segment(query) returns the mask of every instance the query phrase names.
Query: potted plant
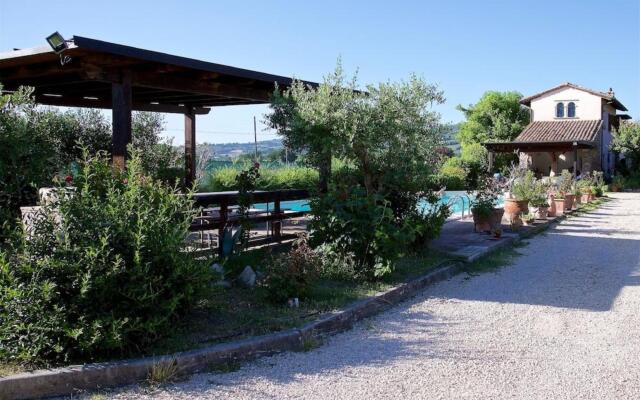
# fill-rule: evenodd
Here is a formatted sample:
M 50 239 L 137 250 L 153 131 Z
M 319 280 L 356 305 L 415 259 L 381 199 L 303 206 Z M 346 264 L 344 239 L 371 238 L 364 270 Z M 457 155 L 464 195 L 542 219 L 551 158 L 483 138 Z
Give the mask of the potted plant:
M 531 205 L 534 210 L 532 210 L 536 218 L 543 219 L 547 219 L 549 213 L 550 205 L 546 197 L 537 197 L 531 201 Z
M 554 200 L 556 207 L 556 214 L 561 215 L 566 211 L 572 209 L 575 196 L 572 192 L 573 188 L 573 179 L 572 174 L 568 172 L 569 171 L 564 169 L 558 182 L 558 188 L 557 192 L 558 196 Z
M 544 180 L 538 180 L 536 183 L 534 192 L 530 201 L 530 210 L 537 218 L 546 219 L 548 215 L 550 205 L 548 201 L 549 192 L 550 186 L 549 182 Z
M 587 175 L 577 182 L 577 184 L 581 194 L 581 203 L 590 203 L 593 199 L 593 183 L 591 177 Z
M 516 220 L 520 215 L 529 213 L 528 205 L 535 193 L 536 187 L 536 180 L 533 172 L 519 167 L 516 167 L 511 169 L 510 178 L 510 186 L 509 191 L 510 197 L 505 199 L 504 209 L 510 220 Z
M 525 225 L 530 226 L 534 224 L 535 220 L 535 215 L 532 213 L 528 213 L 523 215 L 522 214 L 522 219 Z
M 495 207 L 500 189 L 495 180 L 491 177 L 486 175 L 478 178 L 476 182 L 476 191 L 469 193 L 472 198 L 471 203 L 471 211 L 473 216 L 475 232 L 490 232 L 495 226 L 499 226 L 505 209 Z
M 615 177 L 614 175 L 612 182 L 610 186 L 612 192 L 618 192 L 624 188 L 625 184 L 625 178 L 620 175 L 616 175 Z
M 603 172 L 599 171 L 594 171 L 593 174 L 593 179 L 594 193 L 595 197 L 599 197 L 603 196 L 604 192 L 603 188 L 605 185 L 604 180 L 604 176 Z
M 572 193 L 574 197 L 573 209 L 577 209 L 580 205 L 582 202 L 582 193 L 578 184 L 578 182 L 575 182 L 572 188 Z
M 502 228 L 498 226 L 496 227 L 494 227 L 492 231 L 493 237 L 497 239 L 501 238 L 502 232 Z

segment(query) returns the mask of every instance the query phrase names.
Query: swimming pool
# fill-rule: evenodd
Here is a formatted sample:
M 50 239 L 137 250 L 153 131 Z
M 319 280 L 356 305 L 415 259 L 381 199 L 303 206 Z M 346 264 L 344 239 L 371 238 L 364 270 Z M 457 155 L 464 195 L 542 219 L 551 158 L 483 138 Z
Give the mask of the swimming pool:
M 441 204 L 447 204 L 451 203 L 450 207 L 453 215 L 462 214 L 466 215 L 469 213 L 470 203 L 470 199 L 468 195 L 465 191 L 445 191 L 438 202 Z M 293 211 L 310 211 L 310 208 L 308 200 L 293 200 L 289 201 L 281 201 L 281 208 Z M 273 210 L 274 206 L 274 203 L 260 203 L 252 205 L 254 208 L 264 210 Z M 498 205 L 502 205 L 505 201 L 500 197 L 498 200 Z M 427 202 L 419 204 L 420 208 L 428 206 Z

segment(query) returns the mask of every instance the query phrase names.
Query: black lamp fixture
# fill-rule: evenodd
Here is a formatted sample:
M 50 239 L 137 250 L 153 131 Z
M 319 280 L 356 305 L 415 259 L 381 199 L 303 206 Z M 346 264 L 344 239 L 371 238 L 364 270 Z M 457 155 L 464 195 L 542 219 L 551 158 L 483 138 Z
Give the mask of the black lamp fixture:
M 54 52 L 60 56 L 60 61 L 63 66 L 71 61 L 71 57 L 63 55 L 63 52 L 69 48 L 67 42 L 60 33 L 57 31 L 52 34 L 46 37 L 46 42 L 50 45 Z

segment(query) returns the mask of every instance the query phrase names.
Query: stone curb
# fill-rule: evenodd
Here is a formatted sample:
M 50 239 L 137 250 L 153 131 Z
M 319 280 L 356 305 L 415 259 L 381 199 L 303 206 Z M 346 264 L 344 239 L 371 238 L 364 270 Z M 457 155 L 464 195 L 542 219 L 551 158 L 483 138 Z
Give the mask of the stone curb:
M 356 302 L 342 310 L 322 317 L 299 328 L 193 350 L 161 356 L 155 356 L 104 363 L 96 363 L 22 373 L 0 378 L 0 400 L 38 398 L 69 395 L 88 390 L 93 390 L 132 384 L 147 379 L 152 368 L 162 365 L 175 364 L 177 375 L 186 375 L 210 369 L 233 362 L 246 361 L 286 351 L 300 351 L 305 349 L 305 341 L 312 339 L 319 339 L 351 329 L 356 322 L 375 315 L 397 304 L 414 296 L 423 289 L 437 282 L 447 280 L 462 271 L 465 263 L 463 260 L 444 261 L 439 268 L 425 275 L 376 295 Z M 531 229 L 520 233 L 516 237 L 506 238 L 503 243 L 492 247 L 467 262 L 473 261 L 521 240 L 539 233 L 565 219 L 565 215 L 535 226 Z

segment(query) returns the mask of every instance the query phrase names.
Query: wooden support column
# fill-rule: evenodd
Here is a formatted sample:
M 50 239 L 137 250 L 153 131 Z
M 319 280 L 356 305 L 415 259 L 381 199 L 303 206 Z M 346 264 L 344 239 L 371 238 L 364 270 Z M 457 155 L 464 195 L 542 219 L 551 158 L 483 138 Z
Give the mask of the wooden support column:
M 277 242 L 281 242 L 281 213 L 282 215 L 281 206 L 280 196 L 279 192 L 274 202 L 274 209 L 273 214 L 278 217 L 272 222 L 273 226 L 273 232 L 274 238 Z
M 188 107 L 188 111 L 185 115 L 184 135 L 185 143 L 185 186 L 189 189 L 194 183 L 196 178 L 195 173 L 196 151 L 196 115 L 193 111 L 193 107 Z
M 494 152 L 490 150 L 488 153 L 488 171 L 490 174 L 493 170 L 493 166 L 494 162 L 495 154 Z
M 220 224 L 218 230 L 218 253 L 221 261 L 225 257 L 224 251 L 224 246 L 225 234 L 226 226 L 228 218 L 228 198 L 223 198 L 220 202 L 220 208 L 219 212 Z M 230 232 L 231 235 L 234 232 Z
M 550 176 L 554 176 L 557 175 L 558 166 L 558 162 L 557 155 L 554 151 L 550 153 L 551 157 L 551 167 Z
M 123 71 L 120 82 L 112 82 L 112 126 L 113 130 L 112 139 L 112 160 L 114 167 L 123 170 L 125 167 L 127 155 L 127 145 L 132 141 L 132 102 L 131 73 L 128 71 Z
M 573 146 L 573 177 L 574 179 L 577 177 L 578 157 L 578 150 L 577 143 L 574 143 Z

